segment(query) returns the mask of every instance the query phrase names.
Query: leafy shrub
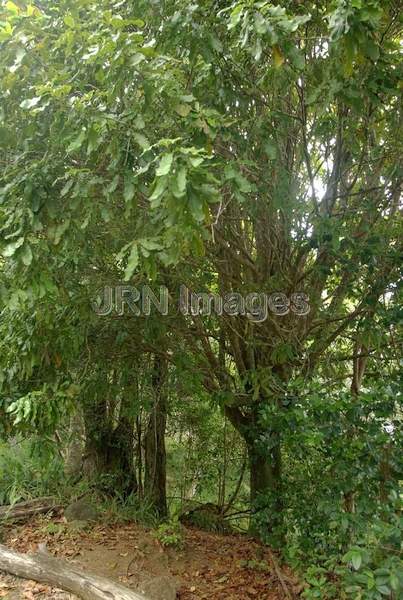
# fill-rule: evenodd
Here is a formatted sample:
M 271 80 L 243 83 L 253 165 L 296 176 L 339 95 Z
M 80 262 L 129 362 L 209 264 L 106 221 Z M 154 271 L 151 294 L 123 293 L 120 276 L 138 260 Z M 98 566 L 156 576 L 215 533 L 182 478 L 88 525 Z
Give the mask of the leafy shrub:
M 401 547 L 403 536 L 403 519 L 397 511 L 388 522 L 376 520 L 369 525 L 366 534 L 358 543 L 350 548 L 343 558 L 344 567 L 338 569 L 343 589 L 353 597 L 365 600 L 379 600 L 383 598 L 400 597 L 403 592 L 403 562 L 401 556 Z
M 401 420 L 399 404 L 399 388 L 391 377 L 390 382 L 374 381 L 352 404 L 350 391 L 328 390 L 325 399 L 322 391 L 313 384 L 309 394 L 298 397 L 298 389 L 287 412 L 281 412 L 274 406 L 269 406 L 264 417 L 271 428 L 283 431 L 283 501 L 285 509 L 277 531 L 269 530 L 266 523 L 273 523 L 270 494 L 261 495 L 255 508 L 258 512 L 257 524 L 264 540 L 273 545 L 276 533 L 285 540 L 282 546 L 286 560 L 299 571 L 307 584 L 303 596 L 308 600 L 316 598 L 324 600 L 377 600 L 381 598 L 398 598 L 402 595 L 403 568 L 401 543 L 403 530 L 399 484 L 402 479 L 401 446 Z
M 342 600 L 367 600 L 396 599 L 400 597 L 403 589 L 403 562 L 401 556 L 401 544 L 403 529 L 403 520 L 398 510 L 388 515 L 388 521 L 375 517 L 370 521 L 357 518 L 353 521 L 353 533 L 356 540 L 343 555 L 334 547 L 327 550 L 326 556 L 322 559 L 321 554 L 315 555 L 311 554 L 299 560 L 306 583 L 306 588 L 302 596 L 307 600 L 312 600 L 316 598 Z M 306 567 L 309 560 L 313 563 Z
M 179 522 L 175 520 L 165 523 L 160 524 L 154 533 L 155 538 L 165 547 L 173 547 L 179 549 L 183 548 L 184 544 L 184 535 L 183 528 Z

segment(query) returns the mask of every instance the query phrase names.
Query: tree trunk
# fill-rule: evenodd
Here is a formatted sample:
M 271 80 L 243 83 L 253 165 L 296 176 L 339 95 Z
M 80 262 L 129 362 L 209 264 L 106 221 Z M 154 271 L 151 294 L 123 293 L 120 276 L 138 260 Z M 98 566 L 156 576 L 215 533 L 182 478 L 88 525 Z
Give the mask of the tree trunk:
M 42 549 L 37 554 L 28 556 L 9 550 L 6 546 L 0 545 L 0 570 L 4 571 L 18 577 L 29 579 L 59 588 L 72 593 L 85 600 L 147 600 L 144 596 L 133 591 L 119 584 L 105 578 L 85 573 L 72 564 L 55 558 Z
M 107 457 L 106 455 L 108 431 L 107 410 L 105 399 L 89 398 L 84 408 L 85 438 L 84 471 L 85 475 L 90 478 L 96 478 L 106 470 Z
M 119 491 L 124 497 L 137 492 L 137 481 L 134 463 L 134 446 L 133 441 L 134 437 L 133 422 L 125 417 L 122 417 L 117 428 L 110 434 L 107 456 L 107 468 L 114 481 L 115 490 Z
M 250 482 L 250 499 L 252 504 L 255 503 L 260 495 L 272 490 L 273 486 L 273 471 L 272 466 L 269 461 L 269 457 L 258 452 L 257 452 L 252 445 L 248 450 L 249 454 Z
M 257 403 L 252 411 L 244 415 L 241 410 L 235 407 L 226 406 L 226 414 L 233 425 L 245 440 L 248 451 L 250 475 L 250 504 L 252 511 L 252 517 L 250 523 L 250 532 L 257 537 L 264 537 L 269 536 L 271 543 L 283 542 L 283 511 L 281 449 L 279 434 L 259 425 L 259 407 Z M 261 442 L 262 439 L 267 441 Z
M 87 476 L 99 479 L 107 493 L 113 494 L 118 493 L 125 496 L 137 491 L 137 483 L 134 465 L 134 416 L 130 416 L 129 398 L 124 398 L 121 406 L 118 424 L 114 429 L 111 420 L 107 416 L 105 402 L 96 402 L 85 409 L 86 446 L 84 467 Z
M 272 435 L 272 446 L 269 450 L 257 447 L 255 439 L 248 445 L 250 476 L 250 500 L 253 516 L 250 523 L 250 530 L 253 535 L 267 534 L 272 538 L 282 539 L 283 511 L 281 458 L 281 450 L 278 436 Z
M 154 364 L 154 369 L 152 381 L 154 392 L 154 403 L 149 418 L 147 429 L 145 436 L 145 467 L 144 490 L 145 497 L 151 504 L 157 515 L 164 518 L 167 514 L 166 489 L 166 460 L 165 437 L 167 402 L 166 383 L 167 367 L 166 362 L 159 357 L 155 357 Z
M 66 476 L 74 479 L 78 479 L 82 476 L 83 470 L 83 458 L 85 446 L 85 433 L 84 422 L 82 412 L 80 407 L 77 407 L 74 413 L 71 417 L 69 427 L 69 439 L 66 451 L 65 452 L 65 463 L 64 467 Z

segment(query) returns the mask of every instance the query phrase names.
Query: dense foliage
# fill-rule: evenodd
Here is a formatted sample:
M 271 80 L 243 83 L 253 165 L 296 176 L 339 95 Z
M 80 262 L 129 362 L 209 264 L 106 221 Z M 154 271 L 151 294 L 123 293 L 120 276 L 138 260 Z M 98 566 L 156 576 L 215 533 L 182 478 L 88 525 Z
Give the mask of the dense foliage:
M 308 581 L 305 598 L 396 598 L 403 585 L 401 558 L 401 397 L 399 389 L 399 267 L 401 260 L 401 81 L 399 4 L 392 1 L 283 2 L 206 0 L 193 5 L 179 0 L 122 3 L 67 0 L 55 2 L 2 2 L 0 13 L 0 369 L 0 425 L 5 439 L 23 437 L 56 449 L 66 460 L 66 476 L 79 486 L 86 480 L 100 492 L 164 517 L 196 500 L 212 504 L 223 522 L 245 526 L 244 514 L 250 514 L 250 530 L 303 570 Z M 156 294 L 161 285 L 169 291 L 169 312 L 133 315 L 133 289 L 149 284 Z M 229 293 L 222 313 L 177 310 L 179 287 L 210 294 L 210 304 Z M 93 300 L 106 285 L 120 295 L 122 314 L 111 311 L 102 317 Z M 8 484 L 0 496 L 3 502 L 16 500 L 16 490 Z M 23 497 L 33 492 L 29 486 L 21 487 Z

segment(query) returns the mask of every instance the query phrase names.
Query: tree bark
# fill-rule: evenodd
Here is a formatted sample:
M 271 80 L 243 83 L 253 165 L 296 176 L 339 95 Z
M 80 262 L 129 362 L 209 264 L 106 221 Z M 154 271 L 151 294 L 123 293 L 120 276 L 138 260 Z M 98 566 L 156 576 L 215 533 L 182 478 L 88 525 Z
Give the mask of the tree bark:
M 251 502 L 253 503 L 258 499 L 259 495 L 275 489 L 278 485 L 276 471 L 279 471 L 279 467 L 274 463 L 272 462 L 274 457 L 269 455 L 265 455 L 258 451 L 251 445 L 249 449 L 250 485 L 250 490 Z
M 105 402 L 94 402 L 94 405 L 87 407 L 85 414 L 86 443 L 85 462 L 85 471 L 87 476 L 102 479 L 107 492 L 111 494 L 119 493 L 124 496 L 137 492 L 137 481 L 134 464 L 134 416 L 130 415 L 129 399 L 123 398 L 118 424 L 114 429 L 110 419 L 106 415 Z
M 257 520 L 259 523 L 259 529 L 263 526 L 269 535 L 281 536 L 280 532 L 283 521 L 282 477 L 281 460 L 281 452 L 280 443 L 278 437 L 272 434 L 272 447 L 266 451 L 256 446 L 256 440 L 248 444 L 249 463 L 250 471 L 250 501 L 255 517 L 251 517 L 250 528 L 251 533 L 255 535 L 259 533 Z
M 145 497 L 151 504 L 157 515 L 164 518 L 167 514 L 166 485 L 166 459 L 165 438 L 167 401 L 166 384 L 167 366 L 165 361 L 159 357 L 155 357 L 152 381 L 154 392 L 154 403 L 149 418 L 145 439 L 145 468 L 144 489 Z
M 84 472 L 87 477 L 91 478 L 95 478 L 106 471 L 107 455 L 106 455 L 108 431 L 107 410 L 107 404 L 105 399 L 93 397 L 88 399 L 84 407 L 85 439 Z
M 71 417 L 69 427 L 69 439 L 65 454 L 65 472 L 67 476 L 78 480 L 82 475 L 83 469 L 83 457 L 85 445 L 85 435 L 84 422 L 81 408 L 78 405 L 74 413 Z
M 147 600 L 144 596 L 133 591 L 119 584 L 105 578 L 85 573 L 75 566 L 65 561 L 55 558 L 42 549 L 34 555 L 26 555 L 10 550 L 5 545 L 0 545 L 0 570 L 4 571 L 18 577 L 29 579 L 65 590 L 74 594 L 83 600 Z
M 248 451 L 250 475 L 250 503 L 253 515 L 250 522 L 250 532 L 260 538 L 262 526 L 270 536 L 274 535 L 280 539 L 282 538 L 283 512 L 281 449 L 281 443 L 279 434 L 259 426 L 259 405 L 255 405 L 253 410 L 245 415 L 238 407 L 226 406 L 226 414 L 233 425 L 245 440 Z M 260 441 L 261 438 L 268 439 L 268 443 L 263 445 Z

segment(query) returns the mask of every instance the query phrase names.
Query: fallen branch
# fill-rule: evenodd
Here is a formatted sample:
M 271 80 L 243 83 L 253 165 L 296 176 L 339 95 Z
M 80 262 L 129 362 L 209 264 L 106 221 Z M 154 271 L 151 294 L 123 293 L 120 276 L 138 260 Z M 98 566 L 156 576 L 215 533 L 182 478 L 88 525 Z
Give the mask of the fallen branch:
M 55 558 L 48 553 L 44 545 L 40 546 L 37 553 L 33 555 L 25 555 L 11 550 L 0 544 L 0 570 L 18 577 L 32 580 L 55 587 L 74 594 L 83 600 L 147 600 L 144 596 L 108 579 L 95 575 L 85 573 L 74 565 L 60 559 Z
M 33 515 L 46 513 L 52 511 L 60 509 L 62 505 L 58 505 L 55 498 L 51 497 L 42 497 L 36 499 L 25 501 L 11 505 L 0 506 L 0 519 L 10 519 L 19 520 L 26 519 Z
M 277 577 L 280 583 L 283 590 L 285 596 L 288 600 L 292 600 L 295 598 L 294 594 L 288 587 L 286 583 L 283 575 L 273 554 L 269 548 L 268 550 L 270 561 Z

